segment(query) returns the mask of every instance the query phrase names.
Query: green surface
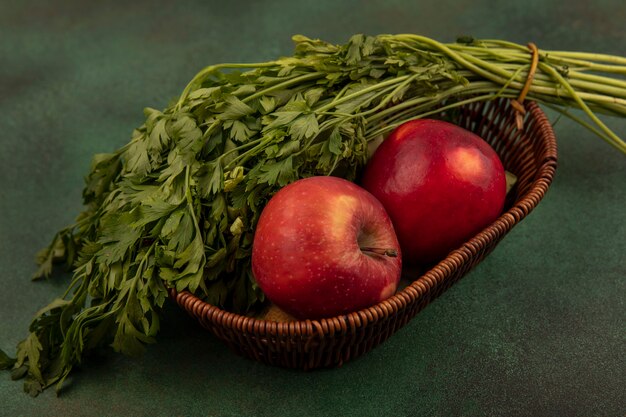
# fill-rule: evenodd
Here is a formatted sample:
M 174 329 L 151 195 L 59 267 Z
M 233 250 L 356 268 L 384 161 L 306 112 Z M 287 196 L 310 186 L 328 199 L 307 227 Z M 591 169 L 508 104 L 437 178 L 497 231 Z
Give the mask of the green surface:
M 554 184 L 537 209 L 508 235 L 491 256 L 384 344 L 340 369 L 304 373 L 270 367 L 236 356 L 172 305 L 168 305 L 159 340 L 144 357 L 134 360 L 112 354 L 89 362 L 73 376 L 60 398 L 51 391 L 33 399 L 22 393 L 22 384 L 10 381 L 8 373 L 0 373 L 0 416 L 417 416 L 623 416 L 626 411 L 626 309 L 624 303 L 626 292 L 626 158 L 574 123 L 562 119 L 555 125 L 561 159 Z M 82 181 L 93 153 L 110 151 L 128 142 L 132 129 L 143 122 L 142 107 L 163 108 L 202 66 L 223 62 L 256 62 L 291 53 L 290 35 L 297 33 L 343 43 L 352 33 L 419 33 L 447 42 L 462 34 L 536 43 L 543 48 L 595 51 L 626 56 L 626 9 L 621 1 L 541 1 L 510 2 L 430 0 L 426 1 L 194 2 L 31 2 L 1 0 L 0 5 L 0 277 L 0 349 L 13 352 L 15 344 L 24 337 L 32 314 L 64 290 L 69 275 L 59 273 L 51 281 L 32 283 L 29 278 L 34 271 L 33 254 L 80 211 Z M 626 138 L 626 121 L 611 119 L 609 125 Z

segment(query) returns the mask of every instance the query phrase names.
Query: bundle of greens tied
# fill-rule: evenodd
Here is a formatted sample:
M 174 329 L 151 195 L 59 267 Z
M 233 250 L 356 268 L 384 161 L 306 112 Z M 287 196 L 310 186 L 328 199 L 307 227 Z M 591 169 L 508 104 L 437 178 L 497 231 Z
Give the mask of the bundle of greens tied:
M 163 110 L 145 109 L 146 122 L 134 131 L 129 143 L 112 153 L 95 155 L 83 194 L 85 207 L 74 224 L 60 231 L 38 257 L 40 266 L 35 278 L 50 276 L 54 263 L 66 263 L 74 272 L 66 292 L 37 313 L 24 340 L 18 344 L 16 359 L 0 352 L 0 368 L 10 369 L 15 380 L 25 377 L 25 390 L 34 396 L 53 384 L 59 389 L 70 372 L 94 349 L 109 346 L 123 354 L 136 355 L 155 339 L 159 329 L 159 317 L 170 288 L 193 292 L 207 302 L 242 315 L 256 310 L 264 299 L 251 274 L 251 250 L 256 222 L 266 202 L 278 189 L 300 178 L 316 175 L 335 175 L 354 181 L 368 157 L 368 144 L 407 120 L 433 116 L 472 102 L 518 97 L 532 65 L 528 47 L 504 41 L 465 38 L 446 45 L 422 36 L 406 35 L 354 36 L 343 46 L 295 35 L 295 55 L 268 62 L 249 64 L 222 64 L 204 68 L 190 82 L 176 102 Z M 569 116 L 625 154 L 626 144 L 599 119 L 598 115 L 626 116 L 626 58 L 602 54 L 539 50 L 539 61 L 527 98 Z

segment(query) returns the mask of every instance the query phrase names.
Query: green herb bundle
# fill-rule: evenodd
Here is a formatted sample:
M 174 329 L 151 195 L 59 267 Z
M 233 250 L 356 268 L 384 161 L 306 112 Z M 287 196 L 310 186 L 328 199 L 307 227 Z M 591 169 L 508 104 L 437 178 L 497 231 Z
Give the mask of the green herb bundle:
M 264 301 L 251 273 L 250 257 L 255 225 L 266 202 L 279 188 L 298 179 L 314 175 L 337 175 L 354 181 L 368 156 L 368 143 L 410 119 L 430 116 L 471 102 L 504 97 L 516 98 L 526 79 L 532 56 L 526 47 L 502 41 L 461 40 L 449 45 L 415 35 L 384 35 L 373 37 L 354 35 L 346 45 L 338 46 L 296 35 L 295 55 L 264 63 L 215 65 L 202 70 L 185 88 L 179 100 L 164 110 L 145 109 L 146 122 L 133 132 L 131 142 L 114 153 L 95 155 L 83 194 L 86 208 L 72 225 L 60 231 L 38 258 L 40 265 L 36 278 L 50 275 L 54 262 L 64 262 L 75 271 L 65 294 L 37 313 L 26 339 L 18 345 L 16 360 L 0 352 L 0 368 L 12 368 L 14 378 L 26 377 L 25 390 L 34 396 L 55 383 L 59 389 L 74 366 L 79 365 L 90 350 L 107 345 L 124 354 L 138 354 L 158 335 L 160 310 L 167 296 L 167 287 L 191 291 L 213 304 L 240 313 L 252 312 Z M 626 58 L 586 53 L 540 51 L 538 69 L 527 97 L 569 115 L 626 154 L 626 144 L 599 120 L 596 114 L 626 116 L 626 81 L 613 75 L 626 75 Z M 571 114 L 571 108 L 583 109 Z

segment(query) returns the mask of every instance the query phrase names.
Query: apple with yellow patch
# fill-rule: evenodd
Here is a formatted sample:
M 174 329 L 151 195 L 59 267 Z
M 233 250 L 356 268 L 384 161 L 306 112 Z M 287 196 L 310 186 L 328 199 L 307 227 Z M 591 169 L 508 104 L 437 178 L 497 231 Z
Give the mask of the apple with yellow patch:
M 252 253 L 252 270 L 258 284 L 269 300 L 288 313 L 300 319 L 314 319 L 336 316 L 368 307 L 389 297 L 395 293 L 401 274 L 401 255 L 400 248 L 392 223 L 380 202 L 364 189 L 344 179 L 318 176 L 299 180 L 279 190 L 270 200 L 262 212 L 256 227 Z
M 456 125 L 438 120 L 422 119 L 407 122 L 397 127 L 376 150 L 366 167 L 361 184 L 382 203 L 392 220 L 403 252 L 405 265 L 427 265 L 440 260 L 453 250 L 495 220 L 502 213 L 506 192 L 506 182 L 504 168 L 496 152 L 480 137 Z

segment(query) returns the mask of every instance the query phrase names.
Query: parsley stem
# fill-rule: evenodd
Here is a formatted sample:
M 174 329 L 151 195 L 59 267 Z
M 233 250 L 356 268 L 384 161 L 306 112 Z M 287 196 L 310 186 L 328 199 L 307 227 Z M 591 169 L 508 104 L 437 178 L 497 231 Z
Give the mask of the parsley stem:
M 394 114 L 403 109 L 415 109 L 416 104 L 429 103 L 436 103 L 445 98 L 462 92 L 471 93 L 476 93 L 482 91 L 488 91 L 493 90 L 496 88 L 493 83 L 486 81 L 472 83 L 468 86 L 458 85 L 450 88 L 434 96 L 419 96 L 402 102 L 394 106 L 376 113 L 376 114 L 368 118 L 367 120 L 369 124 Z M 429 108 L 433 104 L 428 104 Z
M 580 60 L 585 60 L 591 64 L 594 63 L 590 61 L 606 62 L 626 66 L 626 57 L 623 57 L 598 53 L 594 53 L 574 51 L 560 51 L 544 50 L 542 53 L 551 57 L 558 57 L 575 59 Z M 527 47 L 508 41 L 487 39 L 480 42 L 486 45 L 495 45 L 502 46 L 504 50 L 509 49 L 517 49 L 521 51 L 527 52 Z
M 335 100 L 324 106 L 320 108 L 316 109 L 316 111 L 320 111 L 322 112 L 330 110 L 338 105 L 353 99 L 357 97 L 379 89 L 382 87 L 399 83 L 405 80 L 410 77 L 410 75 L 406 75 L 395 78 L 392 78 L 386 81 L 375 84 L 370 87 L 364 88 L 352 93 L 345 96 L 338 100 Z
M 260 138 L 258 139 L 249 141 L 234 148 L 230 150 L 225 152 L 216 158 L 222 161 L 229 155 L 239 152 L 244 149 L 248 148 L 248 147 L 257 145 L 263 142 L 264 138 Z M 225 170 L 229 167 L 231 166 L 234 161 L 234 160 L 230 162 L 224 167 Z
M 254 99 L 262 96 L 268 93 L 282 89 L 293 85 L 297 85 L 307 81 L 309 81 L 325 77 L 325 74 L 317 72 L 307 74 L 297 77 L 295 77 L 281 83 L 276 84 L 272 86 L 259 91 L 241 100 L 245 103 L 249 102 Z
M 197 236 L 202 236 L 202 232 L 195 212 L 194 201 L 190 186 L 190 178 L 191 176 L 189 164 L 185 169 L 186 170 L 185 177 L 185 195 L 187 200 L 189 213 L 191 215 Z M 202 259 L 204 260 L 206 257 L 205 253 L 202 253 Z M 204 264 L 204 261 L 201 263 Z
M 429 111 L 423 112 L 416 111 L 414 116 L 403 115 L 402 120 L 389 124 L 370 132 L 366 132 L 366 139 L 369 141 L 394 129 L 405 122 L 427 117 L 455 108 L 468 104 L 476 102 L 484 101 L 491 97 L 492 97 L 491 93 L 486 95 L 476 96 L 464 100 L 456 101 L 447 105 L 439 107 Z
M 364 117 L 373 113 L 375 113 L 386 106 L 395 98 L 396 94 L 409 85 L 420 76 L 415 74 L 406 79 L 398 85 L 393 85 L 381 91 L 370 99 L 373 101 L 377 98 L 382 96 L 383 98 L 378 105 L 366 111 L 354 114 L 349 116 L 349 119 L 357 117 Z
M 249 158 L 255 155 L 260 151 L 264 149 L 268 143 L 270 143 L 273 139 L 270 137 L 264 137 L 259 140 L 259 144 L 253 148 L 247 151 L 233 159 L 225 168 L 225 169 L 229 168 L 234 165 L 238 164 L 239 165 L 244 165 Z
M 626 153 L 626 142 L 623 141 L 597 117 L 591 110 L 582 98 L 582 94 L 576 92 L 566 79 L 563 77 L 555 70 L 551 67 L 540 62 L 539 65 L 543 71 L 551 73 L 565 88 L 578 105 L 589 117 L 608 137 L 602 136 L 603 139 L 622 152 Z M 613 102 L 615 103 L 624 104 L 626 101 L 615 98 Z
M 181 95 L 175 106 L 175 110 L 180 110 L 180 109 L 187 98 L 189 93 L 195 88 L 207 77 L 221 69 L 228 68 L 234 69 L 235 68 L 258 68 L 271 67 L 276 65 L 276 61 L 272 61 L 268 62 L 244 64 L 238 63 L 227 63 L 208 66 L 197 73 L 187 85 L 181 94 Z

